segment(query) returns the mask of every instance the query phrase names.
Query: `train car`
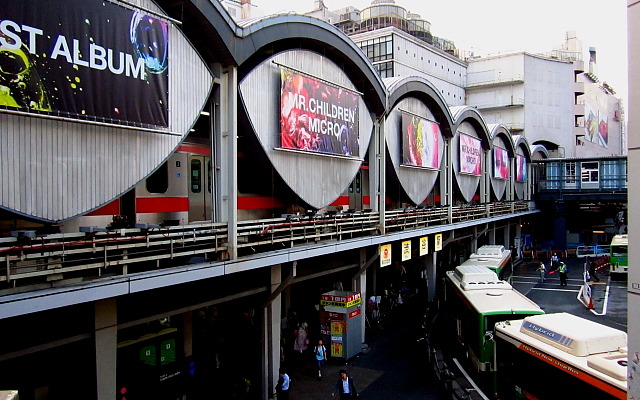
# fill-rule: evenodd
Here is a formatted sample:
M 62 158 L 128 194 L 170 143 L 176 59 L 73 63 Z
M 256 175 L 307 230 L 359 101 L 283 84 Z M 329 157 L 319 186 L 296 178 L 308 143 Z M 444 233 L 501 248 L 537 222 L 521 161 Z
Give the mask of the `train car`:
M 619 276 L 628 274 L 628 234 L 620 234 L 613 237 L 610 246 L 610 274 Z
M 544 314 L 543 310 L 535 303 L 513 288 L 508 282 L 498 279 L 497 275 L 486 267 L 475 265 L 460 265 L 453 271 L 446 272 L 445 303 L 447 312 L 454 320 L 457 337 L 460 346 L 468 356 L 473 369 L 477 372 L 493 371 L 494 367 L 494 325 L 498 322 L 507 320 L 523 318 L 533 315 Z
M 496 398 L 508 400 L 513 399 L 575 399 L 606 400 L 627 398 L 627 334 L 619 330 L 566 313 L 557 313 L 532 316 L 519 320 L 512 320 L 498 323 L 495 328 L 497 366 L 496 371 L 498 393 Z

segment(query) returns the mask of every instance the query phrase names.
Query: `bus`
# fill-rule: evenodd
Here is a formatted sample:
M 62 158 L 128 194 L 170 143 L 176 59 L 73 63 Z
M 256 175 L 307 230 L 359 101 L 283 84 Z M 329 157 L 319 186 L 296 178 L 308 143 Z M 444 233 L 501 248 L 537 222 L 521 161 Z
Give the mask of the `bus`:
M 497 397 L 504 400 L 525 399 L 578 399 L 601 400 L 627 399 L 627 333 L 568 313 L 556 313 L 528 317 L 523 319 L 500 322 L 495 326 Z
M 498 277 L 503 280 L 511 275 L 511 251 L 500 245 L 484 245 L 477 249 L 477 251 L 469 256 L 469 259 L 462 263 L 461 265 L 476 265 L 485 267 L 495 272 Z
M 458 346 L 467 357 L 473 369 L 477 372 L 493 371 L 494 367 L 494 325 L 498 322 L 513 319 L 523 318 L 533 315 L 544 314 L 543 310 L 535 303 L 516 290 L 507 282 L 499 279 L 494 272 L 485 267 L 474 265 L 459 265 L 454 271 L 446 271 L 445 304 L 447 313 L 453 320 L 457 336 Z
M 610 273 L 613 275 L 622 275 L 628 273 L 628 234 L 618 234 L 613 237 L 610 246 Z

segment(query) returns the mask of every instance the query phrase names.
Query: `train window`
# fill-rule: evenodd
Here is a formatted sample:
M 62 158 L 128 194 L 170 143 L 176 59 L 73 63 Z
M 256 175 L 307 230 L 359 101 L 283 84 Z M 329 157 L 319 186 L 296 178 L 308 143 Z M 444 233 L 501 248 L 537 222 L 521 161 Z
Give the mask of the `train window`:
M 147 178 L 146 183 L 146 188 L 149 193 L 166 193 L 168 189 L 168 165 L 165 161 L 153 174 Z
M 191 193 L 200 193 L 202 189 L 201 187 L 202 183 L 202 168 L 201 161 L 194 158 L 191 162 Z

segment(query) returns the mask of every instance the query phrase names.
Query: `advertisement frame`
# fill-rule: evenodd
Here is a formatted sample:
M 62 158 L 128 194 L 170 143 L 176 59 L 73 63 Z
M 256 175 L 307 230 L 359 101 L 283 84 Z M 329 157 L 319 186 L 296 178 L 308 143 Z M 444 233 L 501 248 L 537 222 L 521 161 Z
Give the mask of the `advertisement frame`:
M 493 173 L 495 179 L 505 180 L 509 180 L 509 162 L 508 151 L 500 146 L 494 146 L 493 151 Z M 506 160 L 506 165 L 502 166 L 498 166 L 498 156 L 497 158 L 498 151 L 501 155 L 500 160 Z M 504 175 L 502 172 L 506 173 L 506 176 L 502 176 Z
M 466 134 L 459 132 L 459 144 L 458 148 L 459 156 L 459 173 L 461 174 L 478 177 L 482 176 L 482 163 L 483 159 L 482 142 L 479 138 Z M 478 161 L 476 165 L 477 172 L 470 172 L 463 170 L 463 150 L 462 148 L 464 144 L 462 138 L 464 137 L 470 139 L 470 141 L 477 145 L 478 153 Z M 467 163 L 464 164 L 467 165 Z
M 436 171 L 440 170 L 440 143 L 441 132 L 439 123 L 428 118 L 403 110 L 399 110 L 401 115 L 400 140 L 400 167 L 415 168 Z M 424 162 L 427 158 L 431 161 L 428 165 Z M 426 137 L 428 140 L 424 142 L 424 132 L 427 133 Z M 420 161 L 409 161 L 412 159 Z M 407 123 L 410 118 L 411 123 Z M 419 143 L 423 144 L 421 147 Z

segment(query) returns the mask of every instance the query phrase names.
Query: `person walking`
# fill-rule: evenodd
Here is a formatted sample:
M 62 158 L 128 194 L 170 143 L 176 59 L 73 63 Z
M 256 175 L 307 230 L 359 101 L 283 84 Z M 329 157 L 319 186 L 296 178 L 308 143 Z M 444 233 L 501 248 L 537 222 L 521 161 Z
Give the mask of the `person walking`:
M 552 257 L 551 258 L 551 268 L 557 268 L 559 265 L 559 258 L 557 255 L 557 253 L 553 253 Z
M 314 348 L 314 353 L 316 358 L 318 375 L 317 378 L 318 380 L 322 380 L 322 371 L 324 364 L 326 360 L 327 351 L 324 345 L 322 340 L 318 340 L 318 344 Z
M 279 377 L 278 381 L 276 385 L 276 392 L 278 400 L 288 400 L 289 396 L 290 382 L 291 382 L 290 378 L 283 368 L 279 368 Z
M 339 373 L 340 377 L 337 382 L 334 390 L 330 396 L 335 397 L 335 394 L 338 393 L 340 400 L 350 400 L 355 399 L 359 397 L 353 378 L 349 377 L 346 370 L 340 370 Z
M 539 261 L 539 265 L 536 271 L 539 272 L 540 278 L 540 283 L 543 283 L 545 280 L 546 267 L 542 261 Z
M 560 280 L 560 285 L 563 286 L 567 286 L 567 276 L 568 270 L 566 265 L 564 262 L 560 262 L 558 269 L 556 270 L 559 274 Z

